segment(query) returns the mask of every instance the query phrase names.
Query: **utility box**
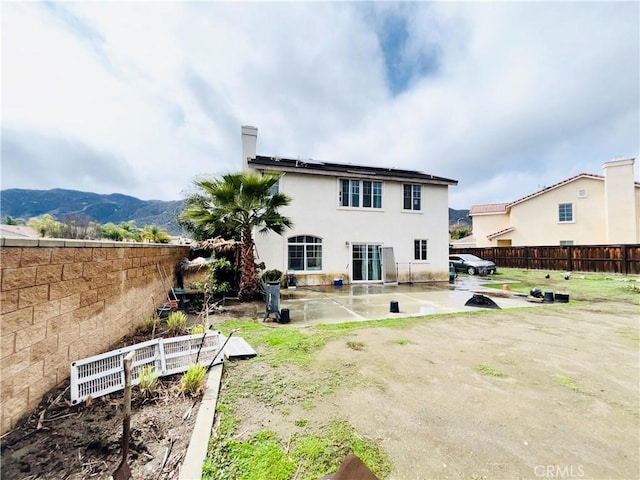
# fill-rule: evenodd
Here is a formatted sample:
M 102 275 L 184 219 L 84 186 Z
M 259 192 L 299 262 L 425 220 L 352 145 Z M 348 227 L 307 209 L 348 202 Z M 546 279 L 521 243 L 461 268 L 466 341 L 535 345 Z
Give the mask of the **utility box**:
M 266 321 L 269 316 L 273 313 L 276 317 L 276 321 L 280 322 L 280 283 L 276 281 L 277 282 L 268 282 L 266 287 L 265 298 L 266 306 L 265 315 L 263 321 Z

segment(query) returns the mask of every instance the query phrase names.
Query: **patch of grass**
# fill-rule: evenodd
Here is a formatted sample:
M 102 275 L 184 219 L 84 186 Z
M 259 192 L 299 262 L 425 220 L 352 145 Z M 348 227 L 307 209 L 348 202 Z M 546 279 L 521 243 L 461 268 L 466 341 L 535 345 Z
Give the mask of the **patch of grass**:
M 267 328 L 259 322 L 251 319 L 243 319 L 239 320 L 230 320 L 223 323 L 223 330 L 239 329 L 239 334 L 255 349 L 263 347 L 264 352 L 255 361 L 264 361 L 274 366 L 285 364 L 307 365 L 312 361 L 314 354 L 324 346 L 327 340 L 337 338 L 348 333 L 325 331 L 312 328 L 302 330 L 294 328 L 280 329 Z
M 363 342 L 349 341 L 347 341 L 347 347 L 353 350 L 360 351 L 365 349 L 365 346 Z
M 401 338 L 393 341 L 394 344 L 401 345 L 406 345 L 410 343 L 412 343 L 408 340 L 403 338 Z
M 302 418 L 295 420 L 294 424 L 299 427 L 304 427 L 306 426 L 308 422 L 306 419 Z
M 485 375 L 496 377 L 503 377 L 504 375 L 505 374 L 487 365 L 481 364 L 480 364 L 476 366 L 476 370 L 481 373 Z
M 242 441 L 224 437 L 214 438 L 211 442 L 207 458 L 203 467 L 203 478 L 219 480 L 262 480 L 266 479 L 281 480 L 289 480 L 294 474 L 296 465 L 283 451 L 275 434 L 269 431 L 263 431 L 254 435 L 246 441 Z
M 387 478 L 391 470 L 391 464 L 386 455 L 375 442 L 368 441 L 360 437 L 352 426 L 345 421 L 335 420 L 315 433 L 292 436 L 285 451 L 282 443 L 275 433 L 268 431 L 261 431 L 243 441 L 237 440 L 231 435 L 224 436 L 218 435 L 211 441 L 207 458 L 203 470 L 203 478 L 214 480 L 288 480 L 294 477 L 303 480 L 315 480 L 321 476 L 335 472 L 348 453 L 353 452 L 381 479 Z
M 493 277 L 500 277 L 518 282 L 510 285 L 512 292 L 528 293 L 533 288 L 538 288 L 543 291 L 551 291 L 570 294 L 570 301 L 612 301 L 640 305 L 640 283 L 637 275 L 627 275 L 603 273 L 572 272 L 569 280 L 564 279 L 564 272 L 558 271 L 507 269 L 503 269 Z M 503 284 L 489 284 L 488 287 L 500 289 Z M 499 282 L 501 278 L 493 278 Z M 549 278 L 544 277 L 548 274 Z
M 578 391 L 579 390 L 577 385 L 573 379 L 569 377 L 562 375 L 560 375 L 556 374 L 555 376 L 554 374 L 554 379 L 560 384 L 574 391 Z

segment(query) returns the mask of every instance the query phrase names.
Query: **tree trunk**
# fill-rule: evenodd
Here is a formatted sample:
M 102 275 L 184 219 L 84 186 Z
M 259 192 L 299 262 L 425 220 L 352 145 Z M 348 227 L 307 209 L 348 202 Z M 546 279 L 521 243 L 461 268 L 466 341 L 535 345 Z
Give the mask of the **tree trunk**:
M 258 278 L 255 264 L 254 249 L 251 227 L 243 227 L 242 236 L 241 276 L 238 297 L 240 301 L 249 301 L 256 298 L 258 290 Z

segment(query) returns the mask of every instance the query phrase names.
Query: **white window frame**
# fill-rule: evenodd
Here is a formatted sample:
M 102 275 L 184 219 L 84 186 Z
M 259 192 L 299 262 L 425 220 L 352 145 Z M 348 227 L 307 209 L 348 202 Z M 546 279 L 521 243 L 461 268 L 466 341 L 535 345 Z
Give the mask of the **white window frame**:
M 383 209 L 383 182 L 375 180 L 364 180 L 352 178 L 340 178 L 338 181 L 338 204 L 340 208 L 372 210 L 376 211 Z M 369 184 L 369 191 L 365 197 L 365 184 Z M 370 206 L 364 206 L 366 203 L 370 203 Z
M 323 255 L 323 239 L 314 235 L 295 235 L 287 238 L 287 269 L 289 270 L 309 272 L 318 272 L 322 271 Z M 302 269 L 291 267 L 291 247 L 302 247 L 302 257 L 303 267 Z M 309 267 L 309 259 L 314 259 L 319 263 L 319 267 Z M 319 254 L 311 257 L 309 256 L 311 248 L 312 250 L 318 249 Z M 302 241 L 291 242 L 295 239 L 302 239 Z M 310 239 L 314 239 L 319 241 L 307 241 Z
M 575 223 L 575 213 L 574 204 L 570 202 L 558 203 L 558 223 Z M 566 218 L 568 212 L 562 210 L 568 207 L 570 208 L 571 218 L 569 219 L 563 219 L 563 214 Z
M 419 212 L 423 210 L 423 190 L 421 184 L 402 183 L 402 199 L 403 211 L 410 212 L 408 211 Z M 407 186 L 409 189 L 410 196 L 407 196 L 406 194 Z M 408 208 L 406 202 L 408 198 L 409 202 L 409 206 Z M 416 200 L 418 204 L 416 209 Z

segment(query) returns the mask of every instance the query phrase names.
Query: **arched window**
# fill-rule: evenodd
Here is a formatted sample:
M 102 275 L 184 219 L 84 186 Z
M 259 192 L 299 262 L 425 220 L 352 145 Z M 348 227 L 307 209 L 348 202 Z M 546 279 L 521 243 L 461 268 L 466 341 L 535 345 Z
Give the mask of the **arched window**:
M 302 235 L 292 237 L 288 239 L 288 270 L 322 270 L 322 239 L 314 236 L 306 235 Z

